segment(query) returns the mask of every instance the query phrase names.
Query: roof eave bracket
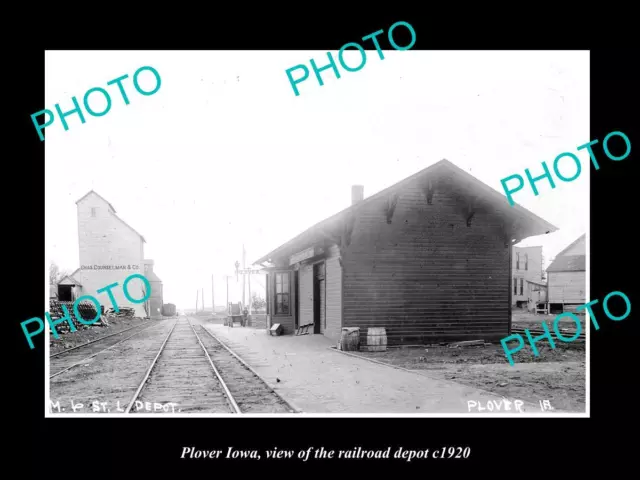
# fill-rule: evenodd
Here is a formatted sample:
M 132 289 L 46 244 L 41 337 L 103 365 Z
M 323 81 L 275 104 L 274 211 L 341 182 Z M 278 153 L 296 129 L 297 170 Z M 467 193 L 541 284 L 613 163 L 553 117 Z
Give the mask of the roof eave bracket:
M 392 194 L 387 198 L 386 211 L 386 216 L 387 224 L 391 224 L 392 220 L 397 204 L 399 198 L 399 194 Z
M 423 189 L 424 194 L 428 205 L 432 205 L 432 201 L 434 188 L 433 187 L 433 183 L 431 179 L 428 179 L 426 184 Z

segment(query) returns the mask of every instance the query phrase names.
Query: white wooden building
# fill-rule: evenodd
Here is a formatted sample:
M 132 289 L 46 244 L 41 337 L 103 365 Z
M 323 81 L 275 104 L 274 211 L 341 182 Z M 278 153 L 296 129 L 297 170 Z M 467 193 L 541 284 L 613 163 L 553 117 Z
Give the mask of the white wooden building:
M 547 270 L 548 280 L 548 300 L 550 309 L 557 311 L 575 311 L 575 308 L 586 303 L 586 234 L 584 234 L 558 254 Z
M 542 275 L 543 264 L 542 257 L 542 246 L 519 247 L 513 246 L 512 261 L 513 292 L 511 298 L 512 305 L 519 307 L 526 307 L 533 298 L 530 293 L 531 287 L 530 283 L 542 283 L 543 276 Z

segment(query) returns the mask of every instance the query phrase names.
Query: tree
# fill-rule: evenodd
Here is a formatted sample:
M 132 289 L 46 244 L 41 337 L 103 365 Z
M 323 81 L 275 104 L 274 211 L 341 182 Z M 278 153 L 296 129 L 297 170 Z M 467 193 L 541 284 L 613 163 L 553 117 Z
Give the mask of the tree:
M 148 300 L 146 300 L 143 305 L 145 313 L 147 318 L 150 318 L 150 301 Z M 142 292 L 143 294 L 143 298 L 146 298 L 147 294 L 146 289 L 143 287 L 141 287 Z
M 51 262 L 49 269 L 49 285 L 55 285 L 64 277 L 70 273 L 66 270 L 61 270 L 55 262 Z
M 257 311 L 261 310 L 266 307 L 266 302 L 257 292 L 253 292 L 252 297 L 252 306 L 255 311 Z
M 59 272 L 59 268 L 55 262 L 52 262 L 49 268 L 49 284 L 54 286 L 57 282 Z

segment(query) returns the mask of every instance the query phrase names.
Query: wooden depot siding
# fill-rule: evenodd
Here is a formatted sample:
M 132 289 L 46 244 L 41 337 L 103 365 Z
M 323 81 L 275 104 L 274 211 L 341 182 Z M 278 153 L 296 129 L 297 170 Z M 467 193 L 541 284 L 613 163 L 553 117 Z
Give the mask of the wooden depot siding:
M 338 341 L 340 337 L 342 325 L 342 269 L 339 262 L 339 250 L 337 246 L 334 246 L 329 249 L 326 260 L 326 278 L 325 282 L 326 286 L 326 327 L 324 330 L 324 335 L 334 341 Z
M 582 304 L 586 303 L 586 272 L 582 271 L 574 272 L 548 272 L 548 289 L 549 303 L 556 304 Z
M 501 221 L 487 209 L 477 209 L 469 228 L 461 211 L 462 198 L 447 181 L 447 186 L 436 189 L 429 206 L 422 189 L 418 185 L 410 184 L 400 192 L 391 224 L 387 223 L 384 198 L 374 201 L 362 208 L 357 217 L 349 247 L 343 251 L 344 287 L 344 327 L 361 327 L 361 344 L 366 344 L 367 328 L 372 327 L 386 327 L 388 344 L 428 343 L 449 340 L 498 340 L 508 334 L 510 321 L 509 290 L 511 271 L 509 262 L 510 246 L 506 246 Z

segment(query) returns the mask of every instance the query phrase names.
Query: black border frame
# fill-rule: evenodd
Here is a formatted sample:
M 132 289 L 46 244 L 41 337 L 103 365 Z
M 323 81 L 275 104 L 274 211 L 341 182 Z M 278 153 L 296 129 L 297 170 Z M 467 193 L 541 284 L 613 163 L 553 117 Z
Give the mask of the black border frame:
M 14 377 L 4 404 L 16 412 L 10 447 L 24 460 L 18 465 L 27 476 L 40 471 L 49 477 L 69 478 L 160 474 L 159 479 L 174 474 L 236 475 L 249 469 L 261 475 L 281 474 L 295 466 L 312 467 L 318 475 L 347 476 L 344 470 L 371 471 L 381 474 L 411 470 L 425 477 L 441 471 L 517 475 L 529 469 L 542 476 L 564 468 L 577 475 L 589 470 L 588 461 L 613 461 L 619 469 L 636 456 L 621 432 L 636 412 L 634 385 L 637 374 L 635 310 L 626 321 L 613 322 L 603 317 L 601 306 L 594 308 L 601 330 L 591 329 L 591 419 L 363 418 L 301 419 L 44 419 L 44 339 L 30 351 L 19 322 L 43 314 L 44 216 L 44 148 L 32 126 L 30 115 L 45 108 L 43 88 L 45 49 L 312 49 L 337 51 L 342 45 L 401 20 L 411 23 L 418 34 L 414 49 L 591 49 L 591 136 L 585 143 L 616 130 L 626 132 L 634 145 L 638 138 L 638 104 L 637 51 L 627 50 L 637 29 L 622 11 L 598 12 L 597 16 L 538 4 L 512 21 L 502 7 L 494 15 L 485 4 L 477 11 L 430 12 L 428 6 L 419 15 L 385 11 L 382 6 L 360 4 L 358 10 L 380 10 L 375 19 L 361 14 L 350 19 L 347 12 L 320 4 L 312 6 L 295 5 L 283 16 L 271 9 L 265 17 L 254 11 L 248 19 L 218 15 L 198 17 L 192 9 L 182 20 L 176 11 L 164 25 L 150 6 L 138 20 L 133 12 L 117 13 L 103 28 L 89 18 L 108 20 L 106 10 L 93 17 L 85 7 L 83 22 L 64 12 L 59 18 L 47 11 L 47 25 L 33 24 L 23 30 L 28 39 L 42 31 L 47 39 L 10 52 L 7 64 L 21 67 L 16 79 L 5 91 L 6 98 L 16 102 L 17 115 L 10 115 L 11 141 L 18 141 L 19 160 L 4 157 L 17 172 L 4 173 L 14 181 L 5 182 L 5 234 L 16 241 L 18 252 L 6 256 L 20 288 L 13 290 L 4 325 L 12 337 L 5 342 L 14 354 L 8 370 Z M 635 150 L 621 163 L 605 160 L 601 142 L 594 150 L 601 160 L 599 172 L 591 169 L 590 298 L 602 300 L 610 291 L 621 290 L 636 302 L 630 259 L 637 240 L 627 230 L 633 223 Z M 447 446 L 472 447 L 470 459 L 433 461 L 375 460 L 286 460 L 180 460 L 181 446 L 223 450 L 232 445 L 236 448 L 302 449 L 312 446 L 336 449 L 401 447 L 419 449 Z M 172 36 L 180 23 L 189 23 L 188 32 Z M 552 457 L 565 458 L 551 468 Z M 596 48 L 597 41 L 608 44 L 610 48 Z M 475 20 L 465 24 L 464 13 Z

